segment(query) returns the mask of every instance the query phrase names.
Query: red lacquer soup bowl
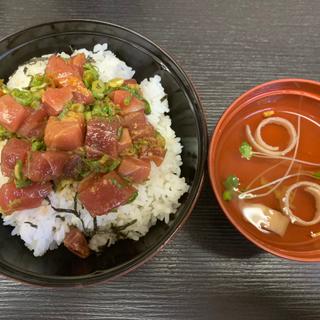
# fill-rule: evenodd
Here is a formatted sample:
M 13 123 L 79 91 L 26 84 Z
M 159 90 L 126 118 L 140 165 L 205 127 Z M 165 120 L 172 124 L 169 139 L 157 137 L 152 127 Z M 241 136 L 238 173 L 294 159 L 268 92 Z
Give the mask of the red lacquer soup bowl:
M 282 79 L 265 83 L 246 92 L 233 102 L 222 116 L 213 133 L 208 156 L 208 163 L 211 183 L 218 201 L 225 214 L 236 228 L 249 240 L 264 250 L 281 257 L 301 261 L 320 261 L 320 223 L 316 223 L 310 226 L 304 226 L 290 221 L 283 236 L 272 232 L 265 233 L 244 218 L 244 203 L 262 204 L 277 211 L 287 219 L 287 213 L 283 208 L 284 195 L 290 186 L 300 181 L 308 181 L 319 184 L 319 180 L 315 176 L 320 167 L 309 163 L 320 164 L 320 144 L 318 139 L 320 132 L 320 83 L 315 81 L 299 79 Z M 248 140 L 246 125 L 250 127 L 253 134 L 260 122 L 269 117 L 279 117 L 291 122 L 297 133 L 298 141 L 294 149 L 286 154 L 287 159 L 251 157 L 248 161 L 241 153 L 239 147 Z M 225 181 L 229 175 L 239 178 L 239 188 L 242 192 L 253 187 L 257 188 L 282 177 L 289 175 L 276 189 L 272 190 L 273 184 L 263 190 L 257 190 L 258 194 L 264 192 L 268 195 L 248 200 L 239 200 L 238 192 L 232 193 L 232 200 L 222 196 L 226 189 Z M 313 196 L 301 188 L 297 188 L 297 192 L 290 200 L 290 208 L 299 217 L 305 221 L 310 221 L 316 216 L 317 206 Z M 262 136 L 265 142 L 283 150 L 289 142 L 290 136 L 285 127 L 269 123 L 262 130 Z M 319 232 L 319 237 L 313 236 Z M 253 145 L 252 151 L 256 151 Z

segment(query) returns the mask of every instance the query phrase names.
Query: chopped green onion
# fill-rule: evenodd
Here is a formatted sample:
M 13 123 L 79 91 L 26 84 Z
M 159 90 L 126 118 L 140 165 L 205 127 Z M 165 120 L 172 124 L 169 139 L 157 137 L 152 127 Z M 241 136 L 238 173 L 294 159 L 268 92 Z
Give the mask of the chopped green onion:
M 105 154 L 105 155 L 102 156 L 98 161 L 99 163 L 104 164 L 109 160 L 109 156 Z
M 22 174 L 23 165 L 21 160 L 17 160 L 17 161 L 14 168 L 14 173 L 15 179 L 20 180 L 23 178 L 23 172 Z
M 45 75 L 38 74 L 34 76 L 33 76 L 29 85 L 31 93 L 32 91 L 33 93 L 46 88 L 47 87 L 49 83 L 49 79 L 47 79 Z
M 87 88 L 90 88 L 92 83 L 92 82 L 96 80 L 96 77 L 95 77 L 93 72 L 91 71 L 84 71 L 83 81 Z
M 135 191 L 129 199 L 128 198 L 127 204 L 130 203 L 132 203 L 138 196 L 138 191 Z
M 77 103 L 73 104 L 72 104 L 69 109 L 70 110 L 72 111 L 81 113 L 84 112 L 85 108 L 83 104 Z
M 99 79 L 99 75 L 97 70 L 96 70 L 95 66 L 89 63 L 86 63 L 84 66 L 84 70 L 83 79 L 84 83 L 87 88 L 91 88 L 91 86 L 94 81 Z
M 116 88 L 122 86 L 124 82 L 124 80 L 120 78 L 115 78 L 107 82 L 107 86 L 111 87 L 112 88 Z
M 32 95 L 32 96 L 34 100 L 38 100 L 40 101 L 42 97 L 42 96 L 45 91 L 44 89 L 39 89 L 35 91 L 34 91 Z
M 34 109 L 38 109 L 39 108 L 41 104 L 39 100 L 33 100 L 30 105 L 31 108 Z
M 35 140 L 33 141 L 32 142 L 32 148 L 31 146 L 32 151 L 44 151 L 46 148 L 44 141 L 40 140 Z
M 15 177 L 14 181 L 17 188 L 23 188 L 30 185 L 32 182 L 23 175 L 23 165 L 21 160 L 18 160 L 14 168 L 14 177 Z
M 92 84 L 91 89 L 94 97 L 98 99 L 102 99 L 104 97 L 105 85 L 103 81 L 99 80 L 96 80 L 92 82 Z
M 117 159 L 116 158 L 110 166 L 109 164 L 109 172 L 113 171 L 114 170 L 118 167 L 121 162 L 121 161 Z
M 132 98 L 132 94 L 131 96 L 127 96 L 123 101 L 124 105 L 129 106 L 131 102 Z
M 29 87 L 30 85 L 31 89 L 33 87 L 45 87 L 47 85 L 46 80 L 46 79 L 45 75 L 37 74 L 32 77 Z
M 97 101 L 96 102 L 93 107 L 92 112 L 92 116 L 101 117 L 105 117 L 109 118 L 116 115 L 119 111 L 116 105 L 115 105 L 108 99 L 106 99 L 102 101 L 101 100 Z
M 224 185 L 225 189 L 222 196 L 224 201 L 231 201 L 236 191 L 237 193 L 240 182 L 239 183 L 239 178 L 234 175 L 231 175 L 227 177 L 228 178 L 224 181 Z
M 234 175 L 230 175 L 230 177 L 229 175 L 225 181 L 224 180 L 224 185 L 226 189 L 234 189 L 238 187 L 239 185 L 239 178 Z
M 107 155 L 103 155 L 100 159 L 96 160 L 89 160 L 85 159 L 84 161 L 87 166 L 86 172 L 87 171 L 88 171 L 100 173 L 106 173 L 110 172 L 114 170 L 119 166 L 120 162 L 120 160 L 111 158 Z
M 32 93 L 29 91 L 25 90 L 13 89 L 11 92 L 11 94 L 15 99 L 17 102 L 25 106 L 29 105 L 32 103 L 33 99 Z
M 112 113 L 111 107 L 108 105 L 101 106 L 99 105 L 95 105 L 92 110 L 92 115 L 95 116 L 107 117 L 111 115 Z
M 59 119 L 62 119 L 66 117 L 66 116 L 70 116 L 75 113 L 83 113 L 85 110 L 85 106 L 82 104 L 78 103 L 74 103 L 68 102 L 64 107 L 62 111 L 58 116 Z
M 125 84 L 120 86 L 113 86 L 115 87 L 110 86 L 110 82 L 108 82 L 107 81 L 106 86 L 105 94 L 108 94 L 116 90 L 123 90 L 127 91 L 140 100 L 143 100 L 143 98 L 139 92 L 139 86 L 136 87 L 138 88 L 133 88 Z
M 90 111 L 86 111 L 84 114 L 86 121 L 88 121 L 92 119 L 92 112 Z
M 143 100 L 145 104 L 145 108 L 144 111 L 146 115 L 151 114 L 151 107 L 148 101 L 144 99 Z
M 241 154 L 242 158 L 244 158 L 248 160 L 250 160 L 252 156 L 252 152 L 253 153 L 251 145 L 247 142 L 245 141 L 244 140 L 239 148 L 239 150 Z
M 10 132 L 0 125 L 0 138 L 1 142 L 3 140 L 10 139 L 13 135 L 14 134 Z
M 225 190 L 223 193 L 223 200 L 227 201 L 231 201 L 233 197 L 233 192 L 229 190 Z
M 32 184 L 32 181 L 28 179 L 23 179 L 21 180 L 16 180 L 14 181 L 17 188 L 23 188 L 28 186 Z

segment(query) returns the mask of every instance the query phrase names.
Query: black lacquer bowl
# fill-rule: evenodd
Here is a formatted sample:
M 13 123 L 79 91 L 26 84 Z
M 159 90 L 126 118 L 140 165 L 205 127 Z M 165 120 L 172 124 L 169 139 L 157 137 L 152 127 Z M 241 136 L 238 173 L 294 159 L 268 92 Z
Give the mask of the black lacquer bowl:
M 176 133 L 181 139 L 183 146 L 182 158 L 183 160 L 182 173 L 190 187 L 189 192 L 182 197 L 180 206 L 177 213 L 173 215 L 168 225 L 160 222 L 150 229 L 149 233 L 138 241 L 122 240 L 98 255 L 93 254 L 87 259 L 83 260 L 70 253 L 62 246 L 58 249 L 47 253 L 42 257 L 35 258 L 32 253 L 23 244 L 19 237 L 10 235 L 12 228 L 0 224 L 0 272 L 16 279 L 38 285 L 53 286 L 64 286 L 89 284 L 112 278 L 129 271 L 140 265 L 163 247 L 183 223 L 191 212 L 199 194 L 203 179 L 207 149 L 207 130 L 204 116 L 199 99 L 192 84 L 186 75 L 170 56 L 149 40 L 142 36 L 125 28 L 116 25 L 95 21 L 79 20 L 53 22 L 39 25 L 16 33 L 0 41 L 0 78 L 7 79 L 19 65 L 36 56 L 63 51 L 71 54 L 71 49 L 86 48 L 91 50 L 95 44 L 107 42 L 111 50 L 121 59 L 136 70 L 135 78 L 139 81 L 143 79 L 157 74 L 161 76 L 163 85 L 168 96 L 173 127 Z

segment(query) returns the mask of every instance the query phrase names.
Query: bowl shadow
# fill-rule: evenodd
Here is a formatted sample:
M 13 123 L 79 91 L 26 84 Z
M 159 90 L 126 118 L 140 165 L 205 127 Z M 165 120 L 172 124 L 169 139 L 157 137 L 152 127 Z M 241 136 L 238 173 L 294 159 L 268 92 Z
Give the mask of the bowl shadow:
M 186 232 L 188 232 L 190 237 L 195 242 L 205 249 L 214 252 L 215 254 L 233 258 L 239 258 L 246 259 L 262 253 L 263 251 L 250 242 L 242 235 L 238 232 L 224 214 L 222 210 L 219 206 L 211 187 L 208 176 L 206 173 L 203 189 L 193 213 L 186 227 Z

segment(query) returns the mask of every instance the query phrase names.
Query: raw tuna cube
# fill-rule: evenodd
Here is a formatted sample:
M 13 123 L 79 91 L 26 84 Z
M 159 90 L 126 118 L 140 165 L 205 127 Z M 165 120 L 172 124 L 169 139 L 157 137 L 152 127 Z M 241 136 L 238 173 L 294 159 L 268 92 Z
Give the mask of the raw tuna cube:
M 88 177 L 81 182 L 79 188 L 79 198 L 82 203 L 85 207 L 90 213 L 93 217 L 105 214 L 111 210 L 119 206 L 128 202 L 132 196 L 136 193 L 136 189 L 130 185 L 116 173 L 113 171 L 107 174 L 96 174 Z
M 1 125 L 9 131 L 12 132 L 16 132 L 21 125 L 28 116 L 29 116 L 30 112 L 29 110 L 20 104 L 12 97 L 8 95 L 4 95 L 0 97 L 0 125 Z

